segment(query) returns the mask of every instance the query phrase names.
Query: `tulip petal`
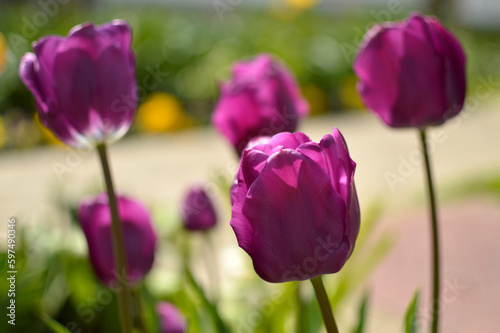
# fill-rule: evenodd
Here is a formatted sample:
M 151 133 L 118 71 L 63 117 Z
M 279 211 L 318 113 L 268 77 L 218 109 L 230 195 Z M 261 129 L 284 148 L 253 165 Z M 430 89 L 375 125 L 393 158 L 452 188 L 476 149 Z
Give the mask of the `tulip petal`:
M 239 151 L 243 149 L 251 138 L 269 134 L 262 132 L 260 127 L 262 120 L 257 112 L 258 108 L 258 104 L 254 97 L 253 93 L 249 88 L 242 91 L 234 91 L 228 92 L 221 97 L 216 105 L 215 110 L 212 116 L 212 122 L 218 131 L 228 139 L 235 148 Z
M 437 20 L 431 19 L 429 23 L 431 27 L 438 36 L 439 41 L 442 48 L 445 61 L 445 78 L 444 76 L 448 109 L 443 118 L 444 121 L 456 115 L 463 107 L 466 91 L 466 73 L 465 69 L 466 65 L 466 57 L 462 47 L 453 35 L 441 26 Z
M 455 115 L 462 109 L 466 91 L 465 66 L 465 57 L 462 47 L 452 34 L 445 30 L 437 19 L 413 13 L 404 22 L 386 23 L 373 27 L 366 35 L 354 64 L 354 69 L 359 78 L 358 90 L 366 106 L 372 110 L 390 127 L 414 127 L 423 128 L 427 126 L 438 125 Z
M 281 65 L 273 60 L 271 56 L 266 54 L 255 57 L 252 61 L 239 62 L 233 65 L 232 80 L 221 85 L 221 94 L 212 117 L 212 122 L 219 132 L 225 136 L 233 144 L 240 156 L 247 143 L 253 138 L 263 136 L 269 136 L 282 132 L 290 132 L 295 131 L 299 118 L 306 113 L 305 100 L 301 97 L 299 88 L 294 86 L 293 76 Z
M 19 75 L 21 79 L 26 86 L 34 96 L 39 109 L 41 113 L 46 113 L 48 109 L 46 102 L 43 84 L 40 81 L 40 76 L 37 74 L 40 70 L 40 65 L 37 58 L 35 54 L 31 53 L 27 53 L 21 58 L 19 70 Z
M 127 130 L 131 123 L 134 113 L 136 107 L 136 103 L 124 103 L 123 100 L 137 100 L 135 95 L 136 83 L 134 65 L 129 60 L 122 50 L 116 47 L 110 47 L 104 51 L 96 63 L 97 86 L 95 92 L 92 109 L 97 110 L 103 125 L 103 136 L 107 137 L 124 125 Z
M 116 45 L 118 41 L 118 44 L 122 50 L 130 50 L 131 46 L 132 38 L 132 34 L 131 29 L 127 22 L 123 20 L 113 20 L 113 21 L 106 23 L 102 25 L 98 28 L 99 32 L 102 36 L 108 40 L 108 45 Z M 126 52 L 128 53 L 133 56 L 133 52 Z
M 266 163 L 269 155 L 258 150 L 248 150 L 244 152 L 241 163 L 241 170 L 244 181 L 247 188 L 248 189 L 259 175 Z
M 185 229 L 192 231 L 207 230 L 215 226 L 217 219 L 215 210 L 211 201 L 208 195 L 202 186 L 194 186 L 189 190 L 182 203 L 181 214 Z
M 98 84 L 95 63 L 85 51 L 75 48 L 59 54 L 56 57 L 54 67 L 54 92 L 58 99 L 59 108 L 65 112 L 57 116 L 65 117 L 67 121 L 76 131 L 85 135 L 91 128 L 91 121 L 100 118 L 95 114 L 97 110 L 94 110 L 90 107 L 95 104 L 94 101 Z
M 250 187 L 242 208 L 242 213 L 246 219 L 231 219 L 231 225 L 236 232 L 242 234 L 241 229 L 252 230 L 251 240 L 242 243 L 238 236 L 239 244 L 252 258 L 256 272 L 266 281 L 277 282 L 308 279 L 320 274 L 336 272 L 344 263 L 344 256 L 327 256 L 320 261 L 317 257 L 317 253 L 321 248 L 321 237 L 327 237 L 330 245 L 328 250 L 335 252 L 338 247 L 345 251 L 345 247 L 340 246 L 345 233 L 345 205 L 342 199 L 333 189 L 328 176 L 319 165 L 303 155 L 288 149 L 284 149 L 270 157 L 260 175 Z M 314 267 L 308 267 L 301 275 L 287 274 L 293 267 L 307 265 L 308 259 L 315 260 Z M 286 277 L 282 272 L 287 272 Z
M 165 302 L 159 302 L 156 307 L 156 311 L 158 315 L 160 329 L 159 332 L 162 333 L 184 333 L 187 328 L 184 318 L 180 312 L 173 304 Z
M 309 105 L 307 101 L 303 98 L 297 82 L 291 73 L 283 66 L 281 73 L 283 74 L 281 78 L 283 83 L 293 100 L 295 100 L 295 107 L 299 118 L 306 117 L 309 113 Z
M 101 26 L 97 26 L 91 23 L 85 23 L 74 27 L 69 33 L 67 38 L 59 49 L 59 52 L 65 52 L 71 49 L 80 49 L 86 52 L 93 60 L 97 60 L 105 50 L 112 46 L 118 47 L 123 50 L 129 50 L 131 42 L 131 34 L 130 27 L 123 21 L 119 20 L 115 20 Z M 132 55 L 130 51 L 126 53 Z
M 305 142 L 311 141 L 308 136 L 300 132 L 290 133 L 286 132 L 282 132 L 274 135 L 273 137 L 269 137 L 261 138 L 260 143 L 259 140 L 255 140 L 255 145 L 251 147 L 255 150 L 259 150 L 267 154 L 267 155 L 271 155 L 281 149 L 287 148 L 291 149 L 295 149 Z
M 88 242 L 89 257 L 96 274 L 104 284 L 110 285 L 116 281 L 116 274 L 123 276 L 122 272 L 116 272 L 114 262 L 111 229 L 111 216 L 108 203 L 107 195 L 103 193 L 94 198 L 82 201 L 78 213 L 79 220 Z M 118 207 L 122 225 L 128 266 L 127 278 L 130 283 L 134 283 L 143 277 L 152 267 L 156 245 L 156 236 L 152 226 L 152 221 L 146 208 L 136 201 L 120 196 L 118 200 Z
M 53 69 L 55 60 L 55 56 L 57 55 L 59 47 L 64 43 L 64 38 L 60 36 L 53 35 L 49 35 L 41 38 L 38 42 L 33 43 L 33 49 L 40 66 L 39 71 L 43 73 L 43 74 L 39 76 L 41 80 L 41 87 L 43 92 L 44 100 L 47 100 L 49 97 L 52 92 L 53 73 Z
M 333 186 L 337 192 L 341 195 L 345 202 L 349 202 L 351 190 L 356 164 L 350 157 L 343 138 L 338 129 L 334 128 L 333 131 L 333 135 L 325 135 L 318 144 L 313 142 L 305 143 L 296 150 L 309 157 L 321 166 L 326 172 L 330 178 Z
M 40 78 L 44 75 L 40 75 L 41 68 L 34 53 L 27 53 L 21 60 L 19 74 L 23 82 L 33 95 L 34 95 L 40 119 L 43 125 L 53 130 L 57 137 L 68 144 L 76 144 L 74 132 L 71 129 L 66 122 L 65 118 L 59 115 L 55 115 L 50 112 L 56 108 L 56 102 L 51 92 L 45 85 L 40 82 Z
M 404 31 L 404 39 L 403 39 L 405 54 L 400 60 L 400 71 L 398 75 L 398 79 L 399 93 L 393 107 L 392 117 L 391 122 L 398 124 L 404 124 L 404 126 L 412 126 L 419 127 L 423 124 L 431 124 L 436 122 L 436 115 L 442 114 L 446 107 L 444 96 L 443 68 L 444 64 L 442 59 L 429 41 L 430 41 L 428 28 L 424 20 L 419 16 L 413 16 L 408 23 L 408 27 Z M 442 122 L 440 118 L 438 122 Z
M 370 30 L 366 35 L 371 37 L 368 42 L 361 50 L 357 56 L 354 63 L 354 70 L 360 81 L 358 85 L 358 90 L 368 108 L 374 110 L 382 119 L 385 123 L 391 123 L 392 119 L 392 114 L 391 109 L 397 98 L 398 90 L 397 81 L 393 79 L 399 75 L 399 60 L 403 55 L 403 32 L 394 28 L 380 29 L 378 26 Z

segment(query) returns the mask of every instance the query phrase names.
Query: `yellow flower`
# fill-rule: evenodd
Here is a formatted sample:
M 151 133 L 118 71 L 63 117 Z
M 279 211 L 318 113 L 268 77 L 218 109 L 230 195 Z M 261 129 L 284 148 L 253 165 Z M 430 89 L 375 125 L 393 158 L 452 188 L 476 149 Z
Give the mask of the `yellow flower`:
M 5 132 L 5 131 L 2 120 L 1 115 L 0 117 L 0 149 L 4 146 L 6 137 Z
M 38 128 L 41 134 L 41 137 L 44 142 L 50 144 L 60 145 L 64 145 L 64 143 L 57 138 L 52 132 L 51 130 L 50 130 L 42 124 L 38 115 L 38 113 L 35 113 L 34 117 L 34 121 Z
M 340 97 L 341 101 L 345 108 L 350 109 L 364 109 L 363 104 L 356 90 L 357 79 L 354 75 L 350 75 L 342 80 L 341 84 L 340 93 Z
M 161 92 L 157 92 L 152 94 L 140 105 L 138 109 L 136 122 L 139 130 L 146 132 L 152 132 L 154 133 L 168 131 L 175 131 L 183 128 L 187 126 L 191 123 L 191 119 L 186 113 L 181 103 L 176 97 L 166 93 Z
M 8 52 L 7 43 L 3 34 L 0 31 L 0 74 L 3 72 L 6 66 L 7 62 L 7 56 Z
M 290 7 L 294 9 L 301 10 L 309 9 L 309 8 L 313 7 L 318 4 L 320 0 L 284 0 L 285 3 Z
M 302 94 L 309 104 L 310 110 L 311 115 L 320 114 L 326 112 L 327 106 L 327 96 L 323 90 L 315 85 L 311 83 L 307 83 L 301 87 Z

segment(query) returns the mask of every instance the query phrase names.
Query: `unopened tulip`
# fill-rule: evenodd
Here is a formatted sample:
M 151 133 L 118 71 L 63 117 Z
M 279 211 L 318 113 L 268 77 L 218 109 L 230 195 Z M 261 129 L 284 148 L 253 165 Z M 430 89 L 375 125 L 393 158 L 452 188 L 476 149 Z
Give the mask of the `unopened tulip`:
M 359 79 L 358 90 L 366 106 L 374 112 L 390 127 L 414 127 L 423 128 L 434 125 L 439 125 L 459 113 L 463 106 L 466 89 L 465 66 L 465 54 L 460 44 L 454 36 L 442 26 L 436 18 L 413 13 L 407 20 L 400 22 L 390 22 L 377 25 L 370 29 L 366 35 L 354 63 L 354 70 Z
M 149 212 L 143 204 L 133 199 L 122 196 L 117 196 L 118 209 L 123 229 L 127 266 L 126 282 L 130 284 L 134 284 L 143 278 L 150 270 L 153 264 L 157 239 Z M 108 196 L 104 193 L 91 198 L 84 199 L 79 206 L 78 217 L 87 240 L 90 260 L 97 277 L 106 285 L 112 285 L 117 281 L 117 277 L 125 278 L 123 272 L 116 272 L 113 256 L 111 216 L 108 201 Z
M 183 333 L 186 331 L 187 327 L 185 320 L 180 312 L 173 304 L 166 302 L 159 302 L 156 307 L 156 311 L 158 315 L 159 319 L 160 333 Z
M 37 111 L 44 126 L 48 127 L 60 140 L 73 147 L 80 148 L 87 148 L 98 144 L 111 142 L 120 138 L 128 131 L 135 112 L 137 87 L 135 75 L 135 58 L 131 48 L 131 30 L 126 22 L 116 20 L 99 26 L 87 23 L 74 27 L 66 37 L 51 35 L 42 38 L 33 44 L 34 52 L 25 54 L 21 61 L 19 72 L 21 79 L 35 98 Z
M 259 143 L 243 152 L 237 177 L 232 210 L 231 225 L 235 232 L 239 245 L 251 256 L 256 273 L 263 279 L 270 282 L 280 282 L 310 279 L 323 274 L 335 273 L 341 269 L 352 252 L 359 229 L 360 217 L 358 202 L 354 182 L 355 163 L 350 158 L 344 139 L 338 130 L 334 129 L 332 135 L 325 135 L 319 143 L 312 142 L 304 133 L 280 133 Z
M 219 132 L 226 137 L 236 150 L 240 154 L 250 139 L 260 136 L 270 136 L 283 131 L 292 132 L 296 130 L 299 119 L 307 115 L 309 111 L 308 104 L 302 96 L 295 79 L 289 71 L 281 64 L 268 55 L 263 54 L 247 62 L 238 62 L 233 67 L 232 79 L 220 86 L 221 94 L 212 117 L 212 122 Z
M 182 204 L 182 209 L 181 213 L 183 222 L 186 229 L 193 231 L 200 231 L 207 230 L 215 226 L 217 221 L 216 213 L 213 205 L 205 190 L 201 187 L 192 187 L 186 196 Z

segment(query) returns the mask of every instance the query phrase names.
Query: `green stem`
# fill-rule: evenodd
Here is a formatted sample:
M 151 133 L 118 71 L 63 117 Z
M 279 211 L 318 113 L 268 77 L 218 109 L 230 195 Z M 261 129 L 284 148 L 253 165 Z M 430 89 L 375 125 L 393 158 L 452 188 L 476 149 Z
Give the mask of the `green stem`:
M 296 282 L 295 291 L 297 310 L 297 317 L 296 332 L 299 333 L 308 333 L 309 331 L 308 323 L 307 318 L 307 314 L 306 312 L 307 310 L 303 300 L 301 296 L 301 280 Z
M 432 310 L 432 320 L 431 333 L 438 333 L 439 321 L 439 306 L 440 284 L 440 266 L 439 243 L 438 226 L 436 201 L 431 170 L 430 165 L 430 161 L 426 137 L 426 133 L 425 129 L 420 129 L 420 138 L 424 156 L 425 162 L 427 180 L 428 194 L 430 209 L 431 220 L 432 238 L 433 273 L 433 287 Z
M 320 275 L 316 277 L 311 279 L 312 284 L 320 307 L 326 329 L 328 333 L 337 333 L 339 332 L 335 321 L 329 300 Z
M 106 185 L 112 221 L 111 230 L 112 228 L 112 237 L 114 260 L 116 270 L 115 272 L 117 280 L 119 284 L 117 291 L 119 312 L 122 332 L 131 333 L 133 328 L 130 299 L 130 292 L 127 279 L 127 269 L 123 231 L 118 211 L 117 202 L 114 189 L 107 156 L 106 145 L 104 143 L 97 145 L 97 148 L 101 162 Z
M 146 321 L 142 304 L 141 290 L 140 286 L 132 290 L 132 297 L 135 308 L 137 312 L 137 316 L 140 329 L 143 333 L 147 333 L 148 331 L 146 325 Z
M 217 255 L 217 251 L 209 233 L 209 231 L 203 233 L 203 237 L 206 245 L 205 262 L 207 269 L 207 274 L 209 278 L 211 293 L 212 302 L 215 304 L 217 303 L 219 296 L 219 283 L 218 285 L 219 277 L 219 267 Z
M 229 332 L 229 331 L 219 314 L 216 305 L 211 303 L 207 297 L 203 290 L 198 284 L 194 278 L 186 263 L 184 266 L 185 275 L 188 281 L 194 288 L 200 297 L 202 301 L 208 310 L 210 315 L 212 318 L 216 326 L 219 333 L 225 333 Z

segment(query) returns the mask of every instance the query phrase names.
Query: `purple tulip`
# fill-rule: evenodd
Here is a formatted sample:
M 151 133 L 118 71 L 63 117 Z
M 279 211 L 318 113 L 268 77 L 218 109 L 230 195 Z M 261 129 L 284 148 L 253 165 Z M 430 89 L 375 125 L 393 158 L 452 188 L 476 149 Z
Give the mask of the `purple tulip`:
M 351 159 L 341 133 L 335 127 L 332 135 L 325 135 L 319 143 L 312 142 L 304 133 L 280 133 L 262 143 L 244 151 L 237 176 L 237 187 L 234 194 L 231 222 L 239 244 L 251 257 L 257 274 L 263 279 L 270 282 L 280 282 L 310 279 L 319 275 L 338 272 L 352 253 L 359 229 L 360 217 L 358 201 L 353 178 L 356 164 Z
M 166 302 L 159 302 L 156 306 L 156 311 L 158 315 L 160 324 L 160 332 L 165 333 L 182 333 L 186 331 L 187 325 L 181 314 L 177 308 L 173 304 Z
M 181 213 L 185 228 L 192 231 L 200 231 L 207 230 L 215 226 L 217 221 L 215 210 L 210 199 L 205 191 L 202 187 L 192 187 L 183 201 Z
M 465 54 L 460 44 L 454 36 L 444 28 L 436 18 L 422 16 L 414 12 L 407 20 L 395 23 L 391 22 L 375 26 L 368 31 L 354 63 L 354 69 L 359 79 L 358 90 L 366 106 L 372 110 L 390 127 L 414 127 L 423 128 L 427 126 L 439 125 L 459 113 L 463 106 L 466 89 L 465 66 Z
M 51 130 L 61 140 L 72 147 L 85 148 L 105 142 L 111 142 L 120 138 L 128 131 L 136 108 L 136 95 L 135 58 L 131 48 L 131 30 L 126 22 L 117 20 L 99 26 L 87 23 L 74 27 L 66 37 L 52 35 L 44 37 L 33 44 L 34 52 L 25 54 L 21 60 L 19 72 L 21 79 L 34 96 L 36 101 L 36 107 L 42 123 Z
M 286 131 L 291 132 L 295 131 L 300 118 L 306 116 L 309 111 L 308 105 L 302 96 L 295 80 L 291 73 L 282 65 L 272 59 L 269 55 L 263 54 L 247 62 L 238 62 L 233 67 L 233 75 L 231 80 L 220 85 L 221 94 L 212 117 L 212 122 L 219 132 L 226 137 L 240 154 L 250 139 L 260 136 L 267 136 Z
M 123 228 L 126 257 L 128 267 L 127 282 L 133 284 L 143 278 L 150 270 L 154 260 L 157 237 L 153 229 L 151 217 L 147 209 L 138 201 L 122 196 L 117 196 L 118 208 Z M 114 262 L 112 241 L 111 218 L 107 194 L 103 193 L 94 197 L 84 199 L 79 206 L 78 217 L 88 243 L 90 261 L 96 274 L 103 284 L 110 286 L 117 281 L 116 275 L 122 272 L 116 272 Z

